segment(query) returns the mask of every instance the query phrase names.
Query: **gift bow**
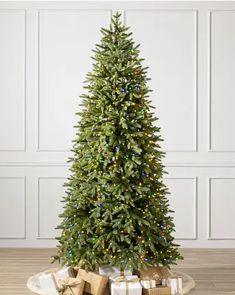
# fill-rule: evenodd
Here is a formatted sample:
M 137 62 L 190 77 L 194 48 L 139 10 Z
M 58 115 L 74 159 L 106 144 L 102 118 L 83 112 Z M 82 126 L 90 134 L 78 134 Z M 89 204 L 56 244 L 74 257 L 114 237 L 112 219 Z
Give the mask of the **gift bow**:
M 68 278 L 66 279 L 58 281 L 60 282 L 60 287 L 57 287 L 57 292 L 58 290 L 59 294 L 63 295 L 67 288 L 69 288 L 71 292 L 73 295 L 75 294 L 72 289 L 72 287 L 74 287 L 80 284 L 81 282 L 82 281 L 77 279 L 71 280 L 71 278 Z
M 154 278 L 150 278 L 150 276 L 147 276 L 142 279 L 144 281 L 148 281 L 149 283 L 149 287 L 152 288 L 153 288 L 153 283 L 151 282 L 155 279 Z
M 139 282 L 139 278 L 130 278 L 128 279 L 125 275 L 121 275 L 117 277 L 113 280 L 116 282 L 124 282 L 126 283 L 126 287 L 125 292 L 126 290 L 126 295 L 129 295 L 129 287 L 128 283 L 134 282 L 132 283 Z
M 157 272 L 152 274 L 153 279 L 157 280 L 160 279 L 160 276 Z
M 125 276 L 123 275 L 121 275 L 115 278 L 115 282 L 139 282 L 139 278 L 129 278 L 129 279 Z
M 151 277 L 149 274 L 148 274 L 143 277 L 142 276 L 142 280 L 148 280 L 150 285 L 150 288 L 153 288 L 152 280 L 155 280 L 156 281 L 160 279 L 160 277 L 158 273 L 156 272 L 154 272 Z

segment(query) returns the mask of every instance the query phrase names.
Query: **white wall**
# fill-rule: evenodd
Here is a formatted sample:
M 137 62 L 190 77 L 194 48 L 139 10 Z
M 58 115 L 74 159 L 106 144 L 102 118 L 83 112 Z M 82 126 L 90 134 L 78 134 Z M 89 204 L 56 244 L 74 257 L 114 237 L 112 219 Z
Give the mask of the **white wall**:
M 37 2 L 0 2 L 0 246 L 43 247 L 54 246 L 55 227 L 59 221 L 57 217 L 62 208 L 60 201 L 64 190 L 62 186 L 68 174 L 68 166 L 66 162 L 70 153 L 71 141 L 74 136 L 73 126 L 76 122 L 75 112 L 79 110 L 80 96 L 82 89 L 82 82 L 92 63 L 91 50 L 100 38 L 99 27 L 108 25 L 112 10 L 124 11 L 124 21 L 131 26 L 136 42 L 141 43 L 141 55 L 146 58 L 145 64 L 149 66 L 150 86 L 154 91 L 152 98 L 165 141 L 162 147 L 168 152 L 164 162 L 169 173 L 165 180 L 171 191 L 170 202 L 175 212 L 176 234 L 179 243 L 185 247 L 235 247 L 235 227 L 234 223 L 235 201 L 235 137 L 233 128 L 235 124 L 235 2 L 229 2 L 101 2 Z

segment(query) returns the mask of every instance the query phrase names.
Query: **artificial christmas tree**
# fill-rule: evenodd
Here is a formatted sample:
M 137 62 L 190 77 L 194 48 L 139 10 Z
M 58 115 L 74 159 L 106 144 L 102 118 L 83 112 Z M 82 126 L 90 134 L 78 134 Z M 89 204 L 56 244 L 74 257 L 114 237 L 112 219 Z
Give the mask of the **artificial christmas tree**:
M 97 270 L 99 266 L 106 265 L 116 266 L 121 270 L 126 268 L 137 269 L 150 266 L 167 265 L 173 264 L 181 257 L 172 235 L 174 228 L 173 218 L 169 215 L 170 211 L 167 196 L 167 189 L 163 182 L 163 172 L 162 158 L 164 154 L 160 149 L 161 138 L 159 134 L 160 128 L 154 126 L 153 122 L 157 119 L 154 113 L 150 111 L 149 90 L 147 85 L 146 68 L 141 65 L 143 59 L 139 57 L 139 45 L 135 46 L 127 27 L 121 24 L 119 12 L 113 16 L 109 29 L 101 29 L 102 35 L 101 44 L 96 46 L 94 58 L 95 62 L 92 72 L 88 73 L 85 88 L 87 93 L 81 96 L 83 100 L 83 111 L 79 113 L 80 117 L 72 151 L 74 156 L 68 160 L 71 164 L 71 175 L 65 185 L 67 189 L 66 196 L 62 199 L 65 203 L 64 210 L 60 217 L 64 219 L 58 227 L 62 232 L 59 238 L 58 254 L 53 258 L 63 264 L 73 265 L 90 270 Z

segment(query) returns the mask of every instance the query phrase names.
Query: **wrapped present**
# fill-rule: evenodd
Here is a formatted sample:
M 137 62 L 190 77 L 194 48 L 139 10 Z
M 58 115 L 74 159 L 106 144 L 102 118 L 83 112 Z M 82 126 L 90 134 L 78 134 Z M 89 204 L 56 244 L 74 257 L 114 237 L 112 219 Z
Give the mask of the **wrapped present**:
M 40 287 L 43 292 L 43 293 L 52 295 L 54 294 L 58 294 L 57 290 L 61 285 L 60 281 L 69 277 L 73 275 L 71 267 L 67 267 L 63 269 L 59 269 L 57 268 L 48 270 L 43 273 L 39 278 Z
M 59 294 L 62 295 L 82 295 L 83 293 L 85 282 L 84 280 L 78 277 L 76 278 L 69 278 L 60 281 L 60 287 L 57 288 Z
M 166 284 L 171 290 L 171 294 L 173 295 L 177 294 L 181 294 L 182 292 L 182 278 L 180 277 L 172 277 L 174 276 L 171 277 L 166 280 Z
M 163 266 L 164 267 L 150 267 L 145 269 L 135 270 L 135 274 L 137 274 L 141 279 L 142 280 L 146 280 L 153 279 L 155 280 L 157 285 L 159 285 L 161 284 L 161 280 L 165 278 L 166 279 L 172 276 L 173 276 L 173 274 L 167 267 Z
M 51 273 L 42 274 L 39 278 L 39 282 L 41 291 L 45 294 L 51 295 L 58 294 L 57 287 L 58 289 L 58 285 L 53 272 Z
M 99 274 L 105 276 L 110 277 L 114 277 L 120 275 L 120 271 L 117 267 L 111 266 L 107 266 L 109 265 L 105 266 L 99 267 Z M 132 271 L 128 269 L 125 269 L 122 273 L 123 275 L 128 276 L 132 275 Z
M 108 283 L 105 289 L 104 294 L 105 295 L 111 295 L 109 285 Z
M 141 285 L 144 289 L 148 289 L 155 288 L 156 286 L 156 280 L 152 279 L 145 279 L 140 281 Z
M 69 277 L 74 278 L 75 276 L 74 271 L 72 267 L 65 267 L 67 268 L 63 268 L 55 272 L 55 277 L 57 281 L 58 282 L 60 281 L 58 280 L 64 279 Z
M 132 276 L 119 276 L 114 278 L 110 278 L 111 288 L 111 295 L 141 295 L 142 293 L 142 288 L 140 284 L 138 276 L 134 275 Z
M 79 269 L 78 274 L 78 276 L 82 278 L 85 281 L 84 292 L 89 294 L 96 295 L 103 295 L 106 289 L 107 284 L 108 282 L 108 278 L 92 272 L 88 272 L 82 269 Z
M 171 295 L 171 289 L 168 287 L 162 286 L 158 286 L 158 287 L 150 289 L 143 289 L 143 295 Z
M 161 284 L 161 274 L 159 270 L 159 268 L 153 267 L 149 267 L 151 268 L 136 270 L 135 273 L 136 274 L 140 277 L 141 280 L 155 280 L 155 281 L 157 285 Z

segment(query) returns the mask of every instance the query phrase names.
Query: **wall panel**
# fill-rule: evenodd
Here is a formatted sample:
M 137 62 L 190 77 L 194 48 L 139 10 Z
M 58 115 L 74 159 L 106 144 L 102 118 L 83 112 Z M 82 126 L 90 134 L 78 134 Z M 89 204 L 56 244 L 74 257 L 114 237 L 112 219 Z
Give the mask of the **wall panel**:
M 71 141 L 74 135 L 74 131 L 73 127 L 76 123 L 77 118 L 74 114 L 74 110 L 79 110 L 78 106 L 81 102 L 79 96 L 82 92 L 82 86 L 87 72 L 91 69 L 90 56 L 95 43 L 99 41 L 99 27 L 107 25 L 110 18 L 110 12 L 103 10 L 86 11 L 80 10 L 49 10 L 45 11 L 40 11 L 38 16 L 39 44 L 38 56 L 39 78 L 38 130 L 38 147 L 39 151 L 48 151 L 52 152 L 69 150 Z
M 62 203 L 58 202 L 65 196 L 65 191 L 63 187 L 64 181 L 65 183 L 65 178 L 57 177 L 39 177 L 38 180 L 38 239 L 52 239 L 56 236 L 59 235 L 59 231 L 54 229 L 62 221 L 57 217 L 62 211 Z
M 235 10 L 229 11 L 211 11 L 210 16 L 210 91 L 210 138 L 209 136 L 210 144 L 209 148 L 213 151 L 235 152 L 235 137 L 231 135 L 231 131 L 230 127 L 235 125 L 235 115 L 234 117 L 235 102 L 234 98 L 235 94 L 234 84 L 235 70 Z
M 209 219 L 209 238 L 214 240 L 233 239 L 235 240 L 234 212 L 235 204 L 235 178 L 209 178 L 209 206 L 210 210 Z
M 169 189 L 170 194 L 169 198 L 170 202 L 170 208 L 175 211 L 172 215 L 174 219 L 176 230 L 175 237 L 179 240 L 193 240 L 197 239 L 197 217 L 198 219 L 197 212 L 197 178 L 186 178 L 166 178 L 165 183 Z
M 25 30 L 26 26 L 25 19 L 25 10 L 5 10 L 0 8 L 0 86 L 0 151 L 10 151 L 25 150 L 25 106 L 26 100 L 25 86 L 26 62 L 25 58 L 26 50 L 26 41 Z
M 25 239 L 26 215 L 26 199 L 25 182 L 25 178 L 21 177 L 0 177 L 0 200 L 1 204 L 0 209 L 0 239 Z
M 185 10 L 172 10 L 141 10 L 140 11 L 132 10 L 126 12 L 126 23 L 131 26 L 134 33 L 134 37 L 137 42 L 141 44 L 141 55 L 146 58 L 145 64 L 149 67 L 149 75 L 152 79 L 150 86 L 154 91 L 151 97 L 153 104 L 156 108 L 156 115 L 161 119 L 156 123 L 162 127 L 162 135 L 164 139 L 162 146 L 166 151 L 196 151 L 197 147 L 197 11 Z M 139 21 L 144 18 L 144 22 Z

